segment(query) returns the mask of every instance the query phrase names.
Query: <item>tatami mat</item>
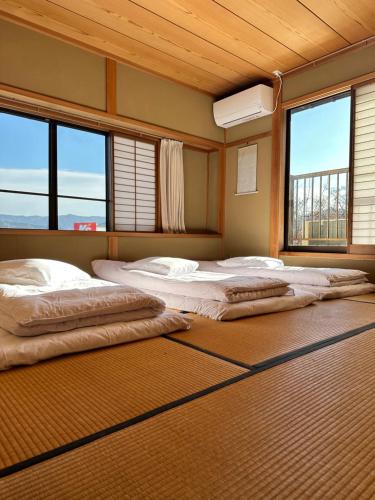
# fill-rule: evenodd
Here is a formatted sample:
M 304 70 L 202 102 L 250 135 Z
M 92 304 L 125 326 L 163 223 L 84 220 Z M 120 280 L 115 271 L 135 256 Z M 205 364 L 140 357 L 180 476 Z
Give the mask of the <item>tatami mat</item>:
M 371 293 L 373 294 L 368 294 L 357 296 L 351 297 L 349 297 L 345 300 L 349 300 L 353 301 L 370 303 L 375 304 L 375 293 Z
M 369 499 L 375 496 L 375 330 L 371 330 L 251 377 L 83 447 L 0 480 L 0 497 L 9 499 L 123 499 L 269 499 Z
M 246 364 L 253 365 L 316 342 L 336 336 L 353 329 L 375 322 L 375 310 L 371 304 L 338 300 L 332 300 L 325 302 L 320 302 L 305 308 L 284 312 L 248 318 L 230 322 L 219 322 L 193 315 L 194 325 L 190 331 L 183 334 L 178 333 L 170 336 L 217 354 Z
M 236 376 L 245 371 L 235 366 L 184 347 L 165 339 L 158 338 L 56 359 L 29 367 L 14 369 L 0 374 L 0 470 L 27 459 L 140 415 L 172 401 L 186 396 Z

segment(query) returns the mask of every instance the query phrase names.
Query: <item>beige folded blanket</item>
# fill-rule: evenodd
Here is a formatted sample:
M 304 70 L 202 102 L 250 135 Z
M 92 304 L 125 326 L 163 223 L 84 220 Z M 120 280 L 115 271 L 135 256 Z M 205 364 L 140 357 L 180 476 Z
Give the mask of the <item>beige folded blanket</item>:
M 124 263 L 116 261 L 97 260 L 92 263 L 93 269 L 97 276 L 104 279 L 113 281 L 117 283 L 133 286 L 149 293 L 160 292 L 192 297 L 202 299 L 214 300 L 228 303 L 232 303 L 255 300 L 268 297 L 286 295 L 290 290 L 285 282 L 277 278 L 242 276 L 236 276 L 228 273 L 196 272 L 173 277 L 155 274 L 143 271 L 129 271 L 122 269 Z
M 304 285 L 290 285 L 295 291 L 302 290 L 316 295 L 319 300 L 325 300 L 349 297 L 362 295 L 371 293 L 375 293 L 375 285 L 370 283 L 364 283 L 352 284 L 352 285 L 324 287 Z
M 240 266 L 242 267 L 230 267 L 230 273 L 240 276 L 252 276 L 274 278 L 283 280 L 289 284 L 298 284 L 316 286 L 345 286 L 351 284 L 363 283 L 367 281 L 366 277 L 368 273 L 358 270 L 334 268 L 316 268 L 289 266 L 281 266 L 273 268 L 265 268 Z M 199 270 L 220 273 L 227 273 L 229 268 L 221 266 L 215 261 L 199 261 Z
M 275 297 L 269 297 L 256 300 L 233 303 L 228 303 L 210 300 L 204 300 L 196 298 L 158 292 L 157 295 L 165 301 L 168 308 L 191 312 L 218 321 L 229 321 L 241 318 L 292 310 L 304 307 L 316 301 L 317 297 L 310 293 L 297 290 L 295 294 Z
M 190 320 L 185 316 L 178 314 L 163 313 L 153 318 L 143 319 L 134 321 L 111 323 L 107 325 L 87 327 L 75 329 L 68 332 L 50 333 L 33 337 L 22 337 L 13 335 L 0 328 L 0 370 L 5 370 L 17 365 L 30 365 L 40 361 L 67 354 L 91 350 L 139 340 L 188 329 L 190 328 Z
M 51 291 L 37 294 L 28 287 L 5 285 L 0 286 L 0 327 L 18 336 L 32 336 L 52 332 L 66 331 L 81 327 L 107 324 L 120 321 L 129 321 L 154 317 L 164 311 L 166 305 L 159 299 L 128 286 L 108 286 L 90 287 L 91 283 L 87 281 L 87 288 Z

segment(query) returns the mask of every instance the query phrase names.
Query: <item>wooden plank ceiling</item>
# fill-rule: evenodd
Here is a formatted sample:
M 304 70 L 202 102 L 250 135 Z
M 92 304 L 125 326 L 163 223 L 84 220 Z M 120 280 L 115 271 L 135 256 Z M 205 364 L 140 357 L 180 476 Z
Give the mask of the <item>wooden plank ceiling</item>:
M 0 16 L 32 27 L 106 55 L 176 81 L 218 96 L 245 85 L 270 77 L 273 70 L 280 70 L 284 72 L 373 36 L 375 32 L 375 0 L 0 0 Z

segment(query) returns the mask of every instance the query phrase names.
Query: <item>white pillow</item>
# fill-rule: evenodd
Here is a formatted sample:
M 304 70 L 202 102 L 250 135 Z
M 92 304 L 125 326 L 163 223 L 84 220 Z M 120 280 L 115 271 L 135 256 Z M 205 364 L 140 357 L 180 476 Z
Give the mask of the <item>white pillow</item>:
M 229 258 L 225 260 L 216 262 L 217 264 L 223 267 L 247 267 L 270 268 L 274 268 L 284 266 L 284 264 L 282 260 L 274 258 L 258 256 L 245 256 L 243 257 L 239 257 Z
M 192 273 L 197 270 L 199 266 L 198 262 L 185 259 L 169 257 L 150 257 L 126 264 L 122 268 L 126 270 L 139 270 L 162 275 L 175 276 Z
M 70 281 L 77 281 L 90 279 L 90 275 L 84 272 L 78 268 L 68 263 L 53 260 L 43 259 L 20 259 L 0 262 L 0 283 L 8 284 L 31 285 L 41 286 L 52 285 L 56 285 Z

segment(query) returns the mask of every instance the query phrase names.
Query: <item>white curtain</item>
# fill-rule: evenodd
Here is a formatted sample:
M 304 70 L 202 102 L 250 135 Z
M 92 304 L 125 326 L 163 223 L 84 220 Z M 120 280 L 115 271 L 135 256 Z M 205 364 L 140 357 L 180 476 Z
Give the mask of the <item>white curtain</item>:
M 183 143 L 181 142 L 162 138 L 160 150 L 160 184 L 161 206 L 161 215 L 163 232 L 170 233 L 185 233 L 184 210 L 184 183 L 183 160 Z

